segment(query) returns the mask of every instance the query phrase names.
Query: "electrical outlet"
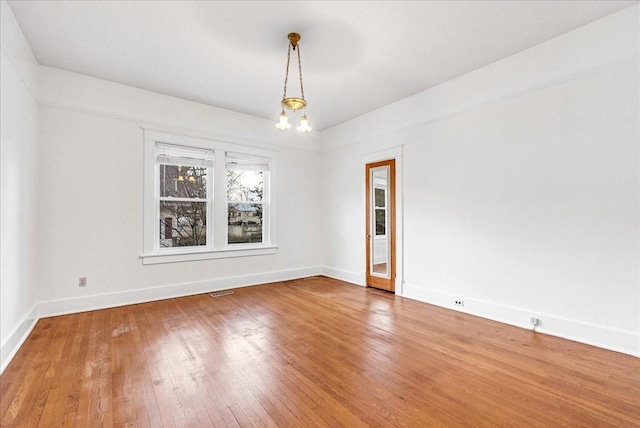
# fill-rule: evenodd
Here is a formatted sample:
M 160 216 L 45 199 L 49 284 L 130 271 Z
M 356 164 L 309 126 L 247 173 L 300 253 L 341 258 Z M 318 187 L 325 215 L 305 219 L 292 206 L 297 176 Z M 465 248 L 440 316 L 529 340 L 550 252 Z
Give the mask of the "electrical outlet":
M 464 305 L 464 301 L 462 300 L 455 300 L 454 302 L 455 306 L 463 307 Z
M 530 323 L 534 326 L 538 326 L 540 322 L 540 320 L 539 319 L 535 317 L 531 317 L 530 319 Z
M 85 277 L 80 277 L 79 279 L 78 286 L 81 287 L 86 287 L 87 285 L 87 278 Z

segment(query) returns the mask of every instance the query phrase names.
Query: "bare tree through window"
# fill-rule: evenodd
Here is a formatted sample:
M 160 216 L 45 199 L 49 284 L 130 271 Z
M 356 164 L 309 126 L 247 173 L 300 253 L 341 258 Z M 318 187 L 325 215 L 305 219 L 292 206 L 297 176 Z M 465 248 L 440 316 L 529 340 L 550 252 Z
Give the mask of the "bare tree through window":
M 207 231 L 207 167 L 167 165 L 161 164 L 160 169 L 160 247 L 166 248 L 171 247 L 202 246 L 207 244 Z

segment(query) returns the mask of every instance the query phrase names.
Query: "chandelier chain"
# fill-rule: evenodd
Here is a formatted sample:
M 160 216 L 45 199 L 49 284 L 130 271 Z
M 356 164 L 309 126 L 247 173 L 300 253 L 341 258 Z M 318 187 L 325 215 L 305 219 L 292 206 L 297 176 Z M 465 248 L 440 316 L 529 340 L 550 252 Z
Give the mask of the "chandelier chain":
M 297 49 L 298 59 L 299 76 L 301 92 L 301 97 L 304 101 L 305 98 L 304 95 L 303 83 L 302 72 L 300 54 L 300 46 L 298 45 L 296 51 Z
M 290 60 L 291 44 L 289 44 L 288 49 L 287 60 L 285 77 L 284 86 L 284 90 L 282 99 L 284 100 L 286 97 L 288 79 Z

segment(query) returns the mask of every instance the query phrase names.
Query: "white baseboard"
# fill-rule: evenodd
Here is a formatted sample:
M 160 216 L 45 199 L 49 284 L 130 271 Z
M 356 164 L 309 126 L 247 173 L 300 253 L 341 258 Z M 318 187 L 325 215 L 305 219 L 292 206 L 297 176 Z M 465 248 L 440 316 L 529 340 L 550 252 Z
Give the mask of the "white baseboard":
M 363 271 L 361 273 L 337 269 L 325 266 L 322 266 L 322 274 L 328 277 L 340 280 L 364 287 L 366 286 L 366 275 Z M 401 277 L 395 277 L 395 293 L 398 295 L 402 295 L 402 289 L 404 282 Z
M 37 303 L 30 308 L 3 342 L 0 347 L 0 374 L 2 373 L 16 354 L 33 329 L 39 319 L 37 315 Z
M 536 331 L 542 333 L 567 339 L 635 356 L 640 357 L 640 334 L 632 331 L 611 328 L 606 326 L 591 324 L 536 312 L 522 308 L 510 307 L 457 295 L 455 296 L 437 291 L 413 286 L 404 283 L 402 296 L 427 303 L 508 324 L 527 329 L 533 329 L 529 321 L 532 314 L 539 318 L 540 324 L 536 327 Z M 465 306 L 459 307 L 454 305 L 454 300 L 463 298 Z
M 169 285 L 119 292 L 38 302 L 38 314 L 40 318 L 122 306 L 199 294 L 232 288 L 243 287 L 319 275 L 323 272 L 320 267 L 304 268 L 222 278 L 204 281 Z
M 365 286 L 365 277 L 364 273 L 360 273 L 333 268 L 326 266 L 322 266 L 322 275 L 347 282 L 357 285 L 361 286 Z
M 365 285 L 364 274 L 322 266 L 320 266 L 217 279 L 213 280 L 155 287 L 121 292 L 38 302 L 28 311 L 0 347 L 0 374 L 6 368 L 26 339 L 40 318 L 108 308 L 198 294 L 214 291 L 314 276 L 323 275 L 361 286 Z M 568 339 L 635 356 L 640 357 L 640 335 L 634 332 L 585 323 L 545 314 L 535 313 L 542 320 L 536 331 Z M 452 304 L 454 296 L 444 293 L 412 286 L 405 283 L 402 288 L 401 296 L 524 328 L 531 328 L 528 322 L 531 311 L 520 308 L 509 307 L 464 297 L 465 307 L 457 307 Z

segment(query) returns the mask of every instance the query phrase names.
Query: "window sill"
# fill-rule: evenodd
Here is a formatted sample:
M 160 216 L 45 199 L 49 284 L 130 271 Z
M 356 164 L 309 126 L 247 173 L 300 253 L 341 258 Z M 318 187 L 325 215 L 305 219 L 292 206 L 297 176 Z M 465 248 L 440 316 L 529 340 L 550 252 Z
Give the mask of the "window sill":
M 278 246 L 268 246 L 269 247 L 234 248 L 206 251 L 199 251 L 184 253 L 150 254 L 144 254 L 140 256 L 143 265 L 159 264 L 180 262 L 204 260 L 241 257 L 277 254 Z

